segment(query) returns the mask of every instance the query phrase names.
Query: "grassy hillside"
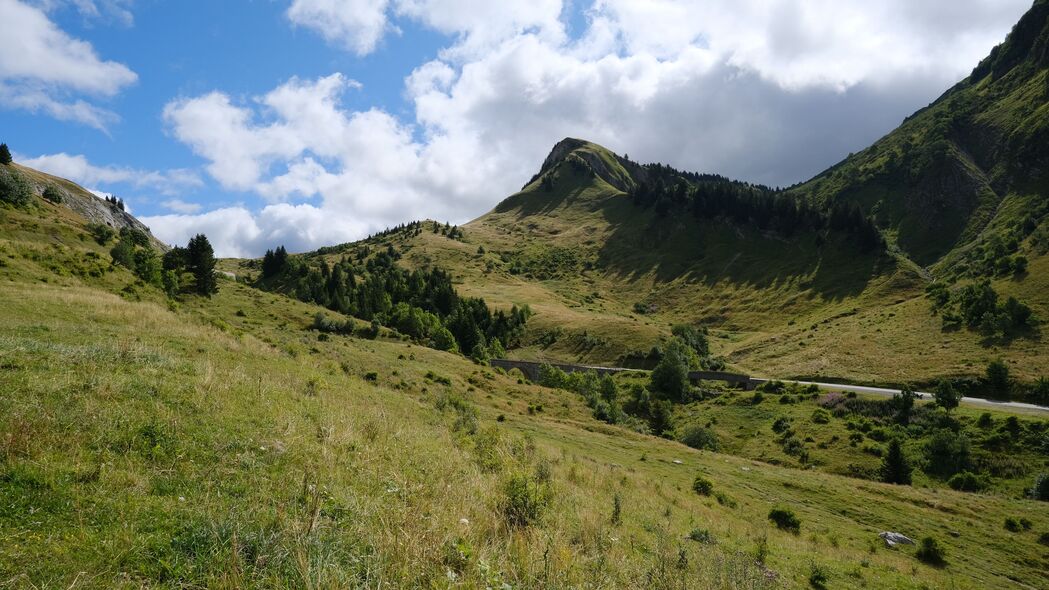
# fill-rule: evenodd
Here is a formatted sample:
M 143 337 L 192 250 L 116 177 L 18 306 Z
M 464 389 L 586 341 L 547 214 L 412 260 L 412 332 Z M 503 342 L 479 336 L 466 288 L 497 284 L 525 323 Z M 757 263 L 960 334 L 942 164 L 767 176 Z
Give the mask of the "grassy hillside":
M 824 575 L 828 585 L 877 588 L 1045 586 L 1049 562 L 1038 535 L 1049 531 L 1049 519 L 1040 504 L 1010 494 L 984 495 L 879 484 L 702 451 L 595 422 L 576 396 L 526 384 L 456 356 L 394 340 L 321 335 L 307 328 L 318 308 L 226 280 L 211 299 L 183 295 L 175 301 L 116 266 L 71 212 L 35 201 L 29 209 L 0 208 L 0 390 L 0 578 L 10 587 L 416 587 L 579 586 L 760 588 L 804 586 Z M 914 548 L 886 549 L 876 535 L 886 529 L 916 537 L 933 536 L 946 548 L 947 566 L 934 568 L 915 559 Z M 476 247 L 424 231 L 411 251 L 421 256 L 427 240 L 447 241 L 448 256 L 476 257 Z M 799 535 L 777 529 L 766 517 L 773 506 L 790 508 L 801 521 Z M 612 323 L 645 325 L 616 303 L 603 313 Z M 723 500 L 692 491 L 697 474 L 710 481 Z M 1005 517 L 1029 520 L 1031 530 L 1005 531 Z M 512 295 L 515 283 L 538 284 L 507 274 L 502 283 Z M 573 309 L 548 290 L 551 309 Z
M 530 305 L 535 314 L 528 323 L 525 347 L 510 353 L 521 358 L 623 364 L 669 338 L 670 325 L 681 322 L 710 328 L 713 349 L 732 366 L 761 376 L 834 378 L 873 383 L 932 382 L 942 377 L 979 376 L 989 361 L 1004 357 L 1016 377 L 1028 382 L 1044 374 L 1049 352 L 1038 336 L 990 341 L 975 330 L 944 328 L 942 318 L 932 312 L 924 291 L 932 278 L 904 256 L 861 252 L 847 243 L 829 242 L 814 232 L 785 236 L 728 222 L 680 216 L 661 217 L 652 210 L 640 208 L 598 174 L 563 160 L 486 215 L 464 226 L 462 238 L 452 239 L 432 231 L 375 238 L 373 246 L 392 244 L 405 253 L 404 263 L 422 268 L 434 265 L 451 270 L 460 290 L 499 306 Z M 1026 273 L 995 278 L 994 287 L 1001 297 L 1015 296 L 1032 307 L 1037 317 L 1049 317 L 1049 301 L 1044 297 L 1046 257 L 1032 251 Z M 587 153 L 604 153 L 603 160 L 617 160 L 597 145 L 585 144 Z M 1034 249 L 1034 235 L 1023 243 Z

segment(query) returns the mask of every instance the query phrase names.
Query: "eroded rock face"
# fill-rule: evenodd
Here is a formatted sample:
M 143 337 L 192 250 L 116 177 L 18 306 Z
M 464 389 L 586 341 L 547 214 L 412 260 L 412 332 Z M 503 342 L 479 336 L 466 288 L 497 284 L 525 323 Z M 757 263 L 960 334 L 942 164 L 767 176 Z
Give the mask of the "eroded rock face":
M 51 187 L 62 195 L 60 206 L 65 206 L 82 217 L 89 223 L 96 223 L 106 225 L 118 231 L 124 228 L 136 229 L 148 235 L 158 249 L 165 251 L 170 248 L 155 238 L 149 228 L 131 214 L 78 186 L 73 183 L 37 172 L 31 169 L 19 166 L 23 176 L 30 185 L 37 196 L 41 196 L 46 188 Z

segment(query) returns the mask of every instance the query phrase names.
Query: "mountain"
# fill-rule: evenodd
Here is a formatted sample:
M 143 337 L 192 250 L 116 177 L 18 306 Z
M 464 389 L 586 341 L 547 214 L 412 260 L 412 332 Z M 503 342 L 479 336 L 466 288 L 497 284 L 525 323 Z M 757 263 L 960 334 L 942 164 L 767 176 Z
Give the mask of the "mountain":
M 952 490 L 940 472 L 914 470 L 914 486 L 880 483 L 878 456 L 888 429 L 884 402 L 871 398 L 817 397 L 802 388 L 769 389 L 763 404 L 755 393 L 705 388 L 704 399 L 672 408 L 661 437 L 599 420 L 581 394 L 529 383 L 455 353 L 436 350 L 387 328 L 364 334 L 351 320 L 317 305 L 220 277 L 219 291 L 209 297 L 157 288 L 110 256 L 114 237 L 94 233 L 95 221 L 61 204 L 50 203 L 34 190 L 25 201 L 0 203 L 0 539 L 0 571 L 16 587 L 435 587 L 496 587 L 801 588 L 825 578 L 887 589 L 919 584 L 966 589 L 1045 584 L 1046 560 L 1038 539 L 1049 527 L 1042 503 L 1025 497 L 1040 468 L 1045 421 L 962 407 L 951 415 L 973 441 L 971 486 L 993 485 L 988 494 Z M 363 268 L 392 249 L 406 266 L 430 256 L 452 263 L 458 290 L 537 301 L 534 321 L 567 320 L 558 347 L 570 340 L 572 323 L 660 335 L 671 306 L 655 295 L 639 317 L 602 289 L 657 280 L 598 275 L 585 266 L 600 254 L 600 233 L 621 231 L 601 221 L 610 211 L 666 225 L 601 178 L 574 164 L 555 164 L 547 173 L 560 176 L 549 193 L 541 187 L 459 232 L 429 222 L 297 258 L 311 265 L 359 253 Z M 945 563 L 930 566 L 911 548 L 882 549 L 881 530 L 935 539 Z M 944 418 L 942 410 L 919 404 L 907 431 L 909 457 L 924 456 L 925 438 Z M 737 233 L 762 242 L 749 255 L 757 262 L 773 244 L 803 253 L 804 247 L 758 231 L 729 226 L 713 244 Z M 626 376 L 600 394 L 633 405 L 645 399 L 646 377 Z M 499 245 L 505 231 L 522 237 L 523 253 L 480 252 L 480 239 Z M 715 287 L 745 298 L 764 292 L 804 293 L 801 286 L 745 286 Z M 258 275 L 258 262 L 224 260 L 224 268 Z M 547 213 L 523 215 L 521 229 L 512 222 L 531 204 Z M 583 245 L 582 260 L 567 245 L 542 249 L 548 242 Z M 699 274 L 718 265 L 679 261 Z M 694 286 L 683 282 L 675 296 L 687 297 Z M 593 341 L 619 334 L 592 330 Z M 673 262 L 657 251 L 648 260 Z M 19 174 L 52 180 L 22 168 Z
M 1049 318 L 1049 122 L 1049 2 L 1039 1 L 971 75 L 869 148 L 851 156 L 806 183 L 780 191 L 714 175 L 690 173 L 655 164 L 642 165 L 585 140 L 568 138 L 556 144 L 531 181 L 487 214 L 467 224 L 455 240 L 424 233 L 411 243 L 405 260 L 419 267 L 436 264 L 455 269 L 464 291 L 504 306 L 530 304 L 537 312 L 519 357 L 644 366 L 650 349 L 666 341 L 672 324 L 683 323 L 709 328 L 714 352 L 736 368 L 761 375 L 835 378 L 875 383 L 934 382 L 943 377 L 976 377 L 993 358 L 1005 358 L 1017 376 L 1032 381 L 1049 365 L 1049 353 L 1041 343 L 1037 321 L 1011 328 L 1002 306 L 1011 296 L 1037 318 Z M 986 280 L 1000 306 L 962 316 L 967 287 Z M 943 307 L 930 303 L 926 288 L 942 294 Z
M 1038 246 L 1046 222 L 1033 214 L 1039 189 L 1036 157 L 1023 156 L 1026 173 L 1002 172 L 1010 187 L 976 241 L 950 247 L 928 268 L 913 261 L 941 246 L 892 226 L 850 192 L 823 199 L 800 186 L 785 192 L 717 176 L 636 163 L 582 139 L 560 141 L 526 187 L 463 228 L 416 221 L 353 243 L 290 256 L 281 247 L 261 260 L 219 260 L 218 292 L 189 289 L 210 256 L 171 249 L 160 281 L 156 243 L 127 211 L 63 180 L 15 165 L 0 165 L 0 540 L 0 577 L 9 587 L 387 587 L 872 588 L 1040 588 L 1049 582 L 1046 452 L 1049 424 L 1039 414 L 1011 408 L 939 407 L 926 401 L 820 392 L 808 386 L 773 382 L 749 392 L 707 383 L 671 394 L 650 373 L 625 373 L 613 378 L 549 372 L 541 385 L 483 363 L 501 337 L 515 357 L 644 365 L 677 355 L 671 325 L 683 324 L 693 351 L 707 328 L 711 352 L 701 360 L 774 377 L 810 375 L 874 382 L 931 382 L 944 376 L 982 391 L 1009 381 L 978 378 L 990 360 L 1004 359 L 1018 391 L 1049 365 L 1036 325 L 998 335 L 1000 312 L 1021 310 L 1017 296 L 1045 318 L 1049 258 Z M 1006 271 L 963 264 L 983 240 L 1017 240 Z M 1043 46 L 1005 43 L 982 76 L 1007 78 Z M 990 335 L 947 320 L 975 310 L 990 319 Z M 920 547 L 885 545 L 887 531 L 915 538 Z M 1021 237 L 1006 221 L 1021 217 L 1034 226 Z M 662 375 L 687 371 L 683 363 L 667 362 Z M 1016 155 L 1039 151 L 1020 142 Z
M 1009 37 L 973 70 L 972 74 L 879 141 L 791 191 L 795 197 L 824 206 L 843 201 L 860 204 L 907 255 L 922 266 L 932 267 L 939 275 L 978 274 L 997 262 L 995 240 L 1005 244 L 1012 255 L 1049 212 L 1049 2 L 1038 0 L 1015 27 Z

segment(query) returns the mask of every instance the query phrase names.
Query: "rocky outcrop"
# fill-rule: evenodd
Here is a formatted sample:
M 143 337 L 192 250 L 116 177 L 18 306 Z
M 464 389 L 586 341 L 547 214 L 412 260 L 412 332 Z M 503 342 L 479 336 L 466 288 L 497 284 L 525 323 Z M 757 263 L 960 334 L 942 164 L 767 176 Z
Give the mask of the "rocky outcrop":
M 19 165 L 14 166 L 29 183 L 36 196 L 41 196 L 48 186 L 57 191 L 63 196 L 60 205 L 66 207 L 83 218 L 88 223 L 104 224 L 118 231 L 124 228 L 129 228 L 141 231 L 150 237 L 157 248 L 166 251 L 168 247 L 153 236 L 149 228 L 131 214 L 121 209 L 116 205 L 67 180 L 56 177 Z

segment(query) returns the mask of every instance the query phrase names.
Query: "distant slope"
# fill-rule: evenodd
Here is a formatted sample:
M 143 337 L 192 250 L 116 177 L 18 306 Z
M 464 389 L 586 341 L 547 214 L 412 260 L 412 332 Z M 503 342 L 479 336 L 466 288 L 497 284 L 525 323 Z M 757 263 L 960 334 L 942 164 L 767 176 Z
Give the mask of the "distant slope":
M 979 244 L 1025 237 L 1045 221 L 1049 206 L 1049 1 L 1038 0 L 1006 40 L 975 68 L 971 75 L 878 142 L 791 191 L 796 197 L 824 205 L 842 201 L 859 203 L 895 238 L 901 249 L 922 266 L 937 266 L 939 272 L 982 273 L 984 252 L 979 251 Z
M 166 251 L 167 246 L 155 238 L 147 227 L 131 214 L 114 204 L 104 200 L 74 182 L 16 164 L 9 165 L 9 171 L 20 175 L 28 181 L 39 205 L 47 203 L 40 197 L 47 187 L 52 187 L 62 196 L 61 203 L 48 205 L 66 208 L 82 218 L 88 223 L 97 223 L 106 225 L 117 231 L 125 227 L 141 231 L 150 237 L 156 247 Z

